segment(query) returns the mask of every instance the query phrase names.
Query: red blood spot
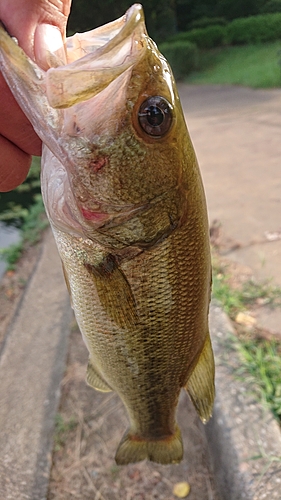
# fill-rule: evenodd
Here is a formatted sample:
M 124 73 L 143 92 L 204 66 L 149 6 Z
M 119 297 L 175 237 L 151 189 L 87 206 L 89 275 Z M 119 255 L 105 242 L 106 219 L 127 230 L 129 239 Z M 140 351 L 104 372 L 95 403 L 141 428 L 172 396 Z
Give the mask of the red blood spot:
M 94 171 L 92 172 L 96 173 L 97 172 L 105 166 L 107 162 L 107 158 L 103 157 L 102 157 L 91 160 L 89 167 Z
M 108 218 L 108 214 L 100 212 L 95 212 L 88 209 L 82 207 L 81 210 L 82 214 L 85 219 L 97 222 L 105 220 Z

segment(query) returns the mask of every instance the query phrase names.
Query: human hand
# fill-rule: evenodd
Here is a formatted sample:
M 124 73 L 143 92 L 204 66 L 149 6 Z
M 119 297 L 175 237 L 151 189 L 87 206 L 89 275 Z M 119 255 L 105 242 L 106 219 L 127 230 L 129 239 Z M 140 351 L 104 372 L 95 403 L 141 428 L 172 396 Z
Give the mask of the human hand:
M 70 9 L 71 0 L 0 0 L 0 18 L 11 36 L 15 36 L 23 51 L 44 69 L 48 68 L 48 62 L 46 58 L 47 49 L 52 50 L 62 47 L 65 36 L 66 25 Z M 14 188 L 24 181 L 28 172 L 31 162 L 31 155 L 41 155 L 41 141 L 23 112 L 17 104 L 0 72 L 0 93 L 1 97 L 0 112 L 0 191 L 8 191 Z

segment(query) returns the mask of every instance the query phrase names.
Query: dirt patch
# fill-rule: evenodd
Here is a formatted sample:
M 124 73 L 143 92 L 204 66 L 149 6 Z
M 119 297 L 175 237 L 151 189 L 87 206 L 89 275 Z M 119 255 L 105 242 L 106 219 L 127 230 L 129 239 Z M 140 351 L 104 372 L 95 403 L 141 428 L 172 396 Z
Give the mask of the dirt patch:
M 173 493 L 174 484 L 185 481 L 189 483 L 191 489 L 188 496 L 188 500 L 214 500 L 218 498 L 215 488 L 204 429 L 195 412 L 186 394 L 182 393 L 178 414 L 178 420 L 182 431 L 186 457 L 180 465 L 163 466 L 152 463 L 144 462 L 123 467 L 115 465 L 114 457 L 117 446 L 128 425 L 125 410 L 118 396 L 113 393 L 104 394 L 95 391 L 86 385 L 85 377 L 88 354 L 76 325 L 74 325 L 70 338 L 67 368 L 62 384 L 62 396 L 59 414 L 48 497 L 48 500 L 94 499 L 109 500 L 171 500 L 177 498 Z

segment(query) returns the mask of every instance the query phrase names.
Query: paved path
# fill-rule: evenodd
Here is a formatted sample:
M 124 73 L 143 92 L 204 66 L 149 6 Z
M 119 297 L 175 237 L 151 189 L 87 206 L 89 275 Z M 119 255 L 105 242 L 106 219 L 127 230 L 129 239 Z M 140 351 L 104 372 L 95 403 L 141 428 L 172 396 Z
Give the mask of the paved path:
M 255 276 L 268 278 L 274 276 L 276 281 L 281 285 L 281 239 L 275 243 L 247 246 L 252 242 L 265 240 L 264 231 L 281 231 L 281 90 L 269 91 L 258 91 L 236 87 L 186 87 L 180 89 L 186 118 L 200 164 L 206 191 L 210 222 L 217 218 L 221 221 L 224 232 L 234 240 L 242 244 L 242 251 L 232 255 L 238 260 L 254 267 Z
M 240 87 L 210 86 L 212 87 L 179 85 L 179 90 L 187 122 L 200 165 L 206 192 L 210 224 L 215 219 L 220 221 L 225 238 L 229 243 L 227 257 L 251 268 L 254 278 L 259 280 L 272 279 L 275 284 L 281 286 L 281 90 L 254 90 Z M 277 311 L 273 313 L 266 310 L 260 312 L 259 324 L 277 333 L 281 333 L 281 313 Z M 278 238 L 274 241 L 268 241 L 268 237 Z M 238 247 L 230 252 L 231 245 Z
M 68 295 L 62 275 L 61 265 L 53 238 L 50 231 L 45 235 L 42 251 L 11 324 L 0 356 L 0 500 L 44 500 L 48 484 L 54 421 L 60 397 L 60 383 L 65 367 L 69 326 L 72 318 Z

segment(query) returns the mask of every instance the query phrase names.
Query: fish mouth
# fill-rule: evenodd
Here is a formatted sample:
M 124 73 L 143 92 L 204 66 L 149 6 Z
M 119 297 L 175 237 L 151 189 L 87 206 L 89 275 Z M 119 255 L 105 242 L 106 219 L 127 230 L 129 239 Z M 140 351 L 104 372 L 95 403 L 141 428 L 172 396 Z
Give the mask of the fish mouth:
M 90 99 L 99 93 L 118 77 L 140 60 L 146 49 L 146 40 L 147 36 L 142 5 L 134 4 L 122 17 L 103 26 L 82 34 L 78 33 L 67 39 L 66 50 L 68 65 L 50 68 L 46 73 L 46 89 L 48 101 L 53 108 L 67 108 L 77 103 Z

